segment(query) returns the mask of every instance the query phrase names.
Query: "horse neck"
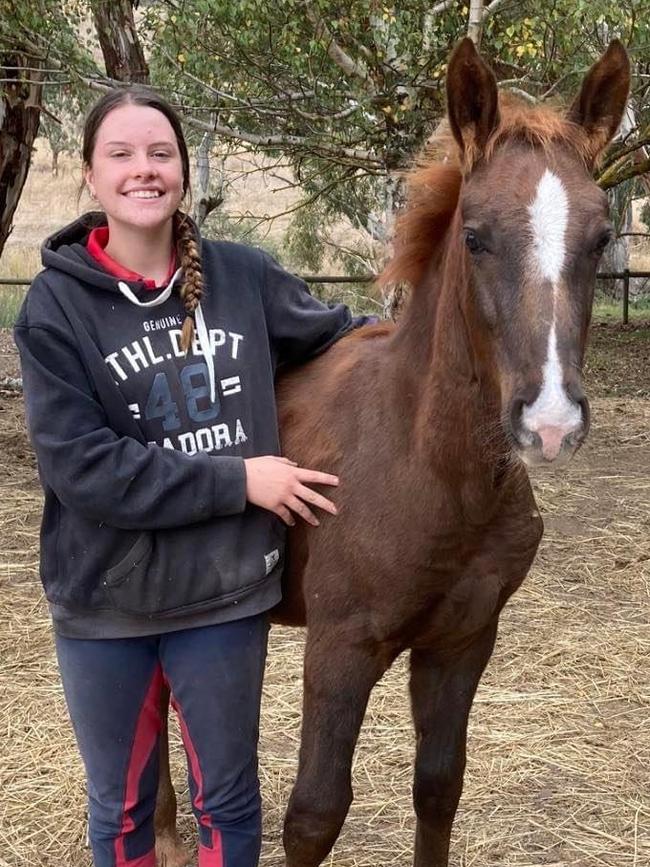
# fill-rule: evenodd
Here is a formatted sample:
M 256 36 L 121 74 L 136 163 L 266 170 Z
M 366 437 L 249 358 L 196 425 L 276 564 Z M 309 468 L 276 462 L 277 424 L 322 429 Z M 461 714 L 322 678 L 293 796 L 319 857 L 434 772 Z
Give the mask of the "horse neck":
M 495 464 L 506 449 L 500 430 L 499 390 L 488 342 L 479 325 L 472 299 L 460 224 L 460 216 L 456 214 L 418 287 L 413 292 L 407 309 L 395 336 L 396 366 L 402 371 L 400 390 L 411 397 L 411 428 L 415 449 L 428 455 L 442 466 L 466 466 L 468 472 L 492 474 Z

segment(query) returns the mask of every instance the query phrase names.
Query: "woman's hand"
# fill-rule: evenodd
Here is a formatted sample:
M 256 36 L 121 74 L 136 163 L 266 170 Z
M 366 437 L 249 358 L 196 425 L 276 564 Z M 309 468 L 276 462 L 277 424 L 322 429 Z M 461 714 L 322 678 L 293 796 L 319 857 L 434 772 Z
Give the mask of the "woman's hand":
M 292 512 L 296 513 L 313 526 L 319 526 L 319 521 L 307 504 L 318 507 L 334 515 L 338 513 L 335 505 L 320 494 L 308 487 L 307 484 L 338 485 L 339 480 L 336 476 L 299 467 L 296 463 L 286 458 L 271 456 L 244 459 L 247 480 L 246 485 L 246 494 L 249 502 L 275 513 L 289 526 L 293 526 L 295 522 Z

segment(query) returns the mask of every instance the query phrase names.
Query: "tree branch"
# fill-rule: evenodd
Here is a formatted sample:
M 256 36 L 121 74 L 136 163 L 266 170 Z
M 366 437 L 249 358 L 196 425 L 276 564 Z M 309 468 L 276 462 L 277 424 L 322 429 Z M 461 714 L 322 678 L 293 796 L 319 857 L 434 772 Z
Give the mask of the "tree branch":
M 111 0 L 110 4 L 103 0 L 89 0 L 107 72 L 111 77 L 124 81 L 145 83 L 149 81 L 149 71 L 140 42 L 133 15 L 134 0 Z
M 474 43 L 478 48 L 481 39 L 484 15 L 486 10 L 483 8 L 484 0 L 470 0 L 468 19 L 467 35 Z
M 632 144 L 626 146 L 626 142 L 634 131 L 634 128 L 623 141 L 618 143 L 618 147 L 613 147 L 610 151 L 607 157 L 601 165 L 601 172 L 603 172 L 613 164 L 618 162 L 625 157 L 640 150 L 643 152 L 643 156 L 646 156 L 645 149 L 650 143 L 650 127 L 639 133 L 638 139 L 632 142 Z
M 650 158 L 636 161 L 628 163 L 624 168 L 618 163 L 613 165 L 600 175 L 597 179 L 599 186 L 604 190 L 612 189 L 624 181 L 640 176 L 650 171 Z
M 306 112 L 298 108 L 294 108 L 295 113 L 307 120 L 327 120 L 327 121 L 344 119 L 357 111 L 361 108 L 360 103 L 331 114 L 319 114 Z
M 538 104 L 538 99 L 521 88 L 517 87 L 511 86 L 502 87 L 502 83 L 499 83 L 499 89 L 506 90 L 518 96 L 528 102 L 532 104 Z
M 492 0 L 488 5 L 488 6 L 484 8 L 483 13 L 482 24 L 491 15 L 498 11 L 498 10 L 503 4 L 506 0 Z
M 309 2 L 305 2 L 305 9 L 307 17 L 314 27 L 315 37 L 325 45 L 328 54 L 335 64 L 341 68 L 347 75 L 359 78 L 371 93 L 375 94 L 375 86 L 364 65 L 353 60 L 337 43 L 327 25 L 318 12 Z
M 276 147 L 303 148 L 314 154 L 336 162 L 347 160 L 356 165 L 370 165 L 380 168 L 383 164 L 380 158 L 371 151 L 352 148 L 330 148 L 309 140 L 304 137 L 292 135 L 258 134 L 218 124 L 213 125 L 194 117 L 185 115 L 184 120 L 190 126 L 200 131 L 214 133 L 228 139 L 244 142 L 260 147 Z M 103 93 L 115 88 L 124 87 L 124 83 L 103 75 L 90 76 L 76 69 L 68 67 L 56 57 L 50 56 L 49 63 L 68 73 L 74 75 L 91 89 Z
M 467 34 L 477 46 L 479 45 L 484 25 L 488 17 L 497 12 L 504 2 L 504 0 L 494 0 L 484 7 L 484 0 L 470 0 L 468 24 Z
M 381 166 L 382 162 L 379 157 L 370 151 L 348 148 L 340 148 L 332 149 L 310 141 L 306 138 L 292 135 L 257 134 L 217 124 L 212 125 L 193 117 L 185 116 L 184 120 L 190 127 L 207 132 L 213 132 L 226 138 L 233 139 L 262 147 L 305 147 L 314 153 L 333 158 L 344 158 L 357 163 L 369 163 L 374 165 Z
M 293 213 L 313 203 L 343 182 L 349 177 L 349 170 L 346 170 L 341 177 L 334 178 L 333 180 L 307 198 L 301 200 L 296 204 L 277 214 L 272 215 L 272 217 L 265 216 L 263 217 L 249 213 L 242 215 L 249 218 L 256 219 L 262 222 L 266 220 L 274 220 Z
M 427 17 L 431 17 L 436 16 L 448 10 L 451 6 L 455 4 L 456 0 L 444 0 L 435 4 L 427 13 Z

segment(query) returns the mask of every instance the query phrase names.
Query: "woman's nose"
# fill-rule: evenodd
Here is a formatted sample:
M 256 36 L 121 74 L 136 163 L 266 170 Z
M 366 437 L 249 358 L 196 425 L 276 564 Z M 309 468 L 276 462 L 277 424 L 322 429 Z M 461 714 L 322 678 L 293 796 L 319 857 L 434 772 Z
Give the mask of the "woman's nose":
M 156 175 L 157 171 L 155 164 L 146 154 L 138 157 L 134 166 L 134 173 L 136 177 L 148 178 Z

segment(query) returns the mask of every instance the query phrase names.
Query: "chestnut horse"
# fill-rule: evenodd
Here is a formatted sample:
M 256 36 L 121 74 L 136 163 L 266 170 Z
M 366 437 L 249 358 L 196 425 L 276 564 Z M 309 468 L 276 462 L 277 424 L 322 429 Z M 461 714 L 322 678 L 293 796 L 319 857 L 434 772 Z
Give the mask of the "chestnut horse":
M 499 98 L 495 78 L 467 38 L 455 49 L 448 66 L 448 151 L 445 160 L 427 160 L 411 175 L 409 203 L 398 224 L 394 259 L 383 276 L 384 282 L 409 281 L 414 291 L 398 326 L 377 325 L 353 333 L 316 360 L 281 377 L 277 390 L 284 453 L 300 463 L 339 474 L 338 518 L 324 516 L 318 531 L 300 524 L 289 533 L 285 596 L 273 619 L 281 623 L 307 626 L 302 733 L 298 774 L 287 811 L 284 834 L 287 867 L 318 867 L 333 847 L 352 800 L 351 761 L 370 691 L 400 653 L 410 650 L 410 689 L 417 742 L 413 796 L 417 819 L 415 867 L 447 867 L 450 834 L 463 783 L 468 717 L 477 685 L 493 650 L 500 610 L 528 573 L 543 531 L 524 464 L 550 463 L 571 455 L 588 435 L 589 415 L 581 378 L 598 259 L 611 234 L 606 197 L 592 180 L 593 163 L 614 134 L 624 111 L 629 85 L 629 63 L 623 46 L 616 40 L 589 72 L 567 115 Z M 165 765 L 157 830 L 173 841 L 172 792 Z

